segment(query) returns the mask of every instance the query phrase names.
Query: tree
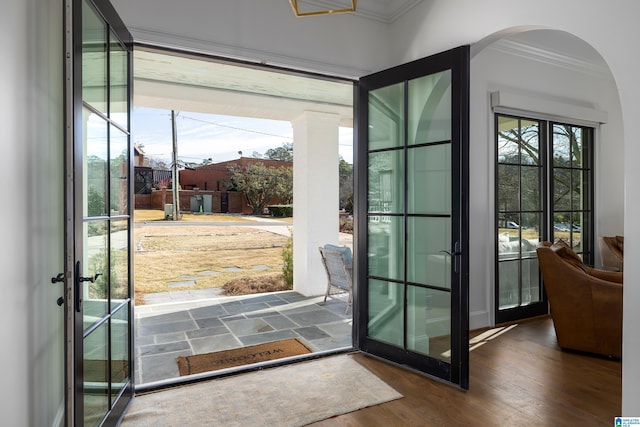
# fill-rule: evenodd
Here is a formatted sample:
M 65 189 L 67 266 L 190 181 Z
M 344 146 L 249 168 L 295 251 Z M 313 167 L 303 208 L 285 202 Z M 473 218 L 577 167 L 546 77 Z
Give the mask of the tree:
M 293 143 L 283 143 L 281 147 L 273 148 L 267 150 L 264 157 L 267 159 L 283 161 L 292 162 L 293 160 Z
M 349 212 L 353 212 L 353 167 L 340 156 L 339 165 L 339 206 Z
M 291 203 L 293 196 L 293 174 L 290 167 L 267 167 L 261 162 L 257 162 L 242 166 L 234 164 L 228 166 L 229 178 L 225 185 L 228 189 L 232 188 L 244 194 L 247 205 L 251 208 L 253 214 L 261 214 L 266 206 L 275 199 L 278 199 L 281 203 L 286 204 Z

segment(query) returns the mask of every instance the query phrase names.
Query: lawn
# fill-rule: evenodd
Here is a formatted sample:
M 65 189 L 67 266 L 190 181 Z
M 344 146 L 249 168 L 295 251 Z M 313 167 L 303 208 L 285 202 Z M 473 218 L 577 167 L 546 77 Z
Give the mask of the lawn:
M 192 222 L 192 225 L 155 225 L 151 222 L 164 220 L 162 211 L 135 211 L 134 243 L 135 247 L 134 262 L 135 290 L 136 305 L 144 304 L 144 294 L 158 292 L 219 287 L 230 281 L 244 278 L 248 281 L 264 280 L 273 281 L 274 276 L 281 276 L 283 259 L 281 254 L 288 237 L 255 228 L 232 225 L 198 225 L 203 221 L 252 221 L 240 217 L 225 215 L 184 214 L 181 222 Z M 182 282 L 186 280 L 183 276 L 196 277 L 195 286 L 179 287 L 169 287 L 169 282 Z M 236 268 L 240 271 L 227 271 L 228 268 Z

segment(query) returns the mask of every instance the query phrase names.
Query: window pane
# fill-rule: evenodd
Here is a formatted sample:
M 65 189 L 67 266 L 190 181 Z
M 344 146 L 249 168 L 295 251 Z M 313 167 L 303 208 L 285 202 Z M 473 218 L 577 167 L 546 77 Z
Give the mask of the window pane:
M 403 251 L 404 233 L 402 221 L 401 217 L 378 215 L 380 216 L 370 216 L 368 220 L 368 249 L 369 275 L 391 279 L 403 280 L 403 274 L 404 256 Z
M 111 316 L 111 351 L 112 355 L 111 366 L 112 398 L 113 400 L 126 385 L 129 381 L 129 326 L 128 305 L 124 305 L 115 313 Z
M 404 294 L 402 285 L 395 283 L 378 280 L 370 279 L 368 286 L 368 308 L 369 312 L 368 327 L 368 336 L 375 339 L 394 345 L 404 347 L 404 336 L 399 332 L 404 330 L 403 323 L 404 312 L 403 308 L 404 302 Z
M 84 270 L 83 275 L 87 277 L 94 277 L 99 274 L 94 282 L 86 281 L 82 282 L 82 302 L 85 330 L 106 315 L 108 311 L 108 292 L 107 288 L 109 271 L 108 264 L 107 229 L 107 221 L 100 220 L 96 221 L 86 221 L 83 227 L 84 237 L 84 254 L 82 266 Z
M 126 129 L 128 128 L 128 71 L 127 52 L 112 32 L 110 39 L 110 118 Z
M 571 206 L 572 210 L 579 210 L 583 209 L 583 194 L 585 194 L 584 190 L 583 190 L 586 184 L 585 180 L 583 178 L 584 171 L 579 169 L 573 169 L 572 172 L 572 189 L 571 193 L 572 199 L 572 204 Z
M 408 145 L 440 141 L 449 141 L 451 137 L 451 72 L 448 70 L 443 72 L 429 75 L 409 81 L 408 120 Z
M 451 144 L 442 144 L 408 149 L 408 212 L 426 214 L 449 214 L 451 210 Z
M 107 35 L 106 24 L 100 17 L 96 11 L 90 3 L 86 1 L 83 7 L 82 26 L 82 80 L 83 90 L 82 97 L 83 101 L 89 104 L 99 111 L 106 115 L 107 111 Z
M 451 250 L 450 228 L 451 224 L 450 218 L 423 218 L 409 217 L 408 221 L 407 240 L 407 278 L 409 282 L 441 287 L 450 288 L 451 274 L 451 257 L 446 252 Z
M 506 165 L 498 165 L 498 212 L 511 212 L 520 210 L 520 174 L 518 166 Z
M 584 128 L 576 127 L 571 127 L 572 137 L 571 141 L 572 149 L 572 167 L 577 168 L 582 168 L 585 164 L 584 160 L 583 139 Z
M 407 290 L 407 348 L 412 351 L 445 361 L 450 361 L 451 337 L 451 296 L 449 292 L 417 287 L 409 286 Z
M 369 93 L 369 128 L 368 130 L 369 150 L 397 147 L 404 145 L 404 83 L 399 83 L 394 85 L 374 90 Z
M 523 257 L 538 257 L 535 251 L 542 238 L 542 213 L 523 213 L 521 216 L 521 233 L 522 239 L 526 242 L 526 246 L 523 250 Z
M 540 168 L 536 167 L 524 166 L 521 169 L 522 178 L 521 176 L 521 204 L 522 202 L 521 211 L 536 211 L 541 209 L 541 193 L 540 195 L 541 183 Z
M 111 148 L 110 183 L 111 183 L 110 192 L 110 204 L 111 214 L 129 214 L 127 205 L 128 197 L 129 172 L 128 151 L 128 136 L 115 126 L 111 126 L 110 144 Z
M 497 154 L 498 163 L 520 164 L 519 149 L 519 143 L 520 139 L 519 130 L 519 119 L 503 116 L 498 116 L 498 131 Z
M 109 383 L 108 368 L 108 322 L 105 322 L 84 339 L 83 344 L 84 357 L 83 366 L 84 390 L 84 426 L 94 426 L 101 425 L 102 418 L 108 409 L 110 401 L 108 390 Z
M 498 262 L 499 290 L 499 309 L 503 309 L 517 307 L 519 303 L 519 278 L 520 274 L 519 269 L 520 261 L 518 260 Z
M 521 120 L 520 139 L 520 146 L 521 154 L 520 152 L 521 163 L 531 165 L 540 165 L 540 154 L 539 123 L 534 121 Z
M 110 255 L 110 276 L 111 296 L 112 306 L 118 304 L 127 298 L 129 294 L 129 281 L 128 224 L 126 219 L 121 221 L 113 221 L 111 225 L 110 242 L 111 246 Z
M 557 168 L 553 170 L 553 176 L 554 180 L 553 185 L 553 209 L 557 211 L 570 210 L 571 206 L 572 185 L 571 178 L 571 169 L 560 169 Z
M 540 284 L 539 267 L 538 258 L 522 259 L 522 281 L 521 304 L 525 305 L 533 303 L 540 302 L 542 299 Z
M 86 192 L 84 199 L 85 203 L 83 211 L 85 216 L 93 217 L 107 215 L 107 176 L 108 154 L 108 141 L 107 122 L 97 115 L 92 113 L 86 107 L 83 111 L 83 117 L 86 128 L 84 143 L 84 152 L 86 156 L 84 163 L 86 170 L 83 174 L 84 182 L 84 188 Z
M 404 180 L 403 151 L 399 150 L 393 150 L 391 151 L 377 152 L 369 154 L 368 185 L 369 183 L 368 212 L 395 213 L 402 212 L 404 201 Z
M 553 151 L 553 167 L 569 167 L 571 163 L 570 160 L 570 143 L 571 133 L 570 126 L 565 125 L 553 124 L 553 141 L 552 145 Z

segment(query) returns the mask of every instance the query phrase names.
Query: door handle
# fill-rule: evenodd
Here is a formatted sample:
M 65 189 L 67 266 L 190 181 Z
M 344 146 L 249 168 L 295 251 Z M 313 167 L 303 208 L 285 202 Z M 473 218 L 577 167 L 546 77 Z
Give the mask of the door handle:
M 455 242 L 453 251 L 445 250 L 441 250 L 440 252 L 448 255 L 453 258 L 454 264 L 454 272 L 457 273 L 459 272 L 459 256 L 463 254 L 460 248 L 460 246 L 459 242 Z
M 88 282 L 95 283 L 95 282 L 102 273 L 96 273 L 95 275 L 90 277 L 86 277 L 80 276 L 79 279 L 80 282 Z

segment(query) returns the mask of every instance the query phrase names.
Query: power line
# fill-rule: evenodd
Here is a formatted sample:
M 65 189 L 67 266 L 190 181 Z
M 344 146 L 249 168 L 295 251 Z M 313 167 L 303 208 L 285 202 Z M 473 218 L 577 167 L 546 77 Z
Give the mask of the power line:
M 223 127 L 231 129 L 236 130 L 252 133 L 265 135 L 288 139 L 293 140 L 292 137 L 273 134 L 265 132 L 247 129 L 222 124 L 195 118 L 182 115 L 182 118 L 199 122 L 212 125 Z

